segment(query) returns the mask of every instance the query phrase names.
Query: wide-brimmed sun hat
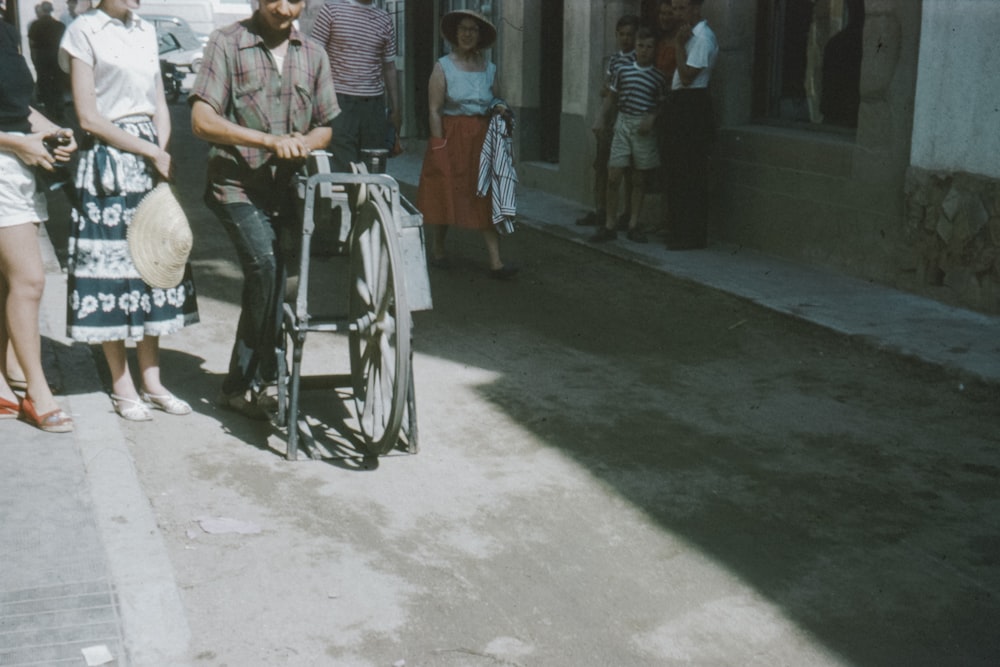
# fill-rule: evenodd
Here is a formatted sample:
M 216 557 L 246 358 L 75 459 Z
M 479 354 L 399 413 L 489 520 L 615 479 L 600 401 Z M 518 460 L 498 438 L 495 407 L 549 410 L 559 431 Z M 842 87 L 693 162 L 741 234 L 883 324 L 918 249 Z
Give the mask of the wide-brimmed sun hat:
M 458 25 L 463 18 L 473 18 L 479 27 L 479 40 L 477 44 L 477 49 L 486 49 L 493 45 L 496 39 L 497 33 L 495 26 L 480 13 L 472 10 L 463 9 L 449 12 L 441 19 L 441 33 L 453 45 L 457 45 L 457 31 Z
M 169 185 L 163 181 L 144 197 L 136 209 L 127 232 L 128 247 L 133 263 L 144 281 L 154 288 L 168 289 L 178 286 L 184 277 L 186 264 L 193 246 L 193 234 L 187 218 Z

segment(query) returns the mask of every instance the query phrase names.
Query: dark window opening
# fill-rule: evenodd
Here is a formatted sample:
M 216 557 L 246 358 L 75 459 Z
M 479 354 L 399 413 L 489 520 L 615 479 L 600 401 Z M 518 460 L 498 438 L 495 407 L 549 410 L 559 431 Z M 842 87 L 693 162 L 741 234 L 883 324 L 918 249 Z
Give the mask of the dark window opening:
M 860 100 L 859 89 L 863 46 L 864 0 L 758 0 L 757 51 L 755 66 L 754 113 L 760 119 L 802 124 L 856 128 Z

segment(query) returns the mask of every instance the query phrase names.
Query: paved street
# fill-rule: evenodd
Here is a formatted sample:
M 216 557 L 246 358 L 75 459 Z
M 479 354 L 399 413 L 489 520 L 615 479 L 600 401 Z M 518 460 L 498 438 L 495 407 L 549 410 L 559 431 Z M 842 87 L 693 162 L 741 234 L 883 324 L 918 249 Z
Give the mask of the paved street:
M 127 566 L 138 579 L 146 561 L 165 611 L 163 638 L 130 635 L 130 627 L 152 632 L 151 618 L 122 619 L 138 665 L 274 666 L 711 665 L 992 665 L 1000 659 L 1000 563 L 999 386 L 902 356 L 733 296 L 530 228 L 520 230 L 503 249 L 523 270 L 510 284 L 487 279 L 482 244 L 474 234 L 452 234 L 453 270 L 431 273 L 435 310 L 415 315 L 415 369 L 421 453 L 386 456 L 371 470 L 355 459 L 287 462 L 279 432 L 211 406 L 227 362 L 238 311 L 240 277 L 228 240 L 200 201 L 204 147 L 190 137 L 183 106 L 176 106 L 175 148 L 179 189 L 195 230 L 194 266 L 202 323 L 163 341 L 164 381 L 195 407 L 195 415 L 128 424 L 102 414 L 109 441 L 120 428 L 143 498 L 116 512 L 109 477 L 90 481 L 113 572 Z M 348 358 L 342 340 L 316 335 L 305 344 L 311 369 Z M 306 407 L 324 415 L 342 410 L 334 391 L 307 396 Z M 110 411 L 100 394 L 71 394 L 71 406 Z M 140 544 L 126 559 L 109 545 L 109 534 L 125 542 L 132 528 Z M 97 452 L 93 443 L 83 450 L 90 471 Z M 149 610 L 124 595 L 128 609 Z

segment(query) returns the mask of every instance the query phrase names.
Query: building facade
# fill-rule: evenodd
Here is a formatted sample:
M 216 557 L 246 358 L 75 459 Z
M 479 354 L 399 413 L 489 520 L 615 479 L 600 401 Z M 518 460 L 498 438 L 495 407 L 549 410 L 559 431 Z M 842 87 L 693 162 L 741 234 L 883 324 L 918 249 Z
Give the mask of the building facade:
M 1000 59 L 1000 0 L 704 0 L 703 12 L 718 37 L 721 51 L 711 85 L 719 134 L 712 156 L 710 241 L 755 249 L 985 312 L 1000 313 Z M 375 0 L 396 17 L 400 56 L 397 62 L 405 108 L 404 135 L 421 138 L 427 134 L 427 83 L 434 60 L 447 50 L 437 23 L 451 9 L 468 8 L 483 12 L 498 27 L 498 39 L 489 56 L 498 64 L 503 95 L 519 114 L 515 150 L 521 183 L 589 206 L 592 201 L 592 164 L 595 147 L 590 128 L 599 109 L 603 59 L 615 50 L 614 24 L 626 12 L 654 21 L 658 0 Z M 23 30 L 34 3 L 18 0 Z M 323 0 L 308 0 L 304 24 Z M 645 215 L 657 217 L 657 197 L 653 197 Z
M 712 159 L 711 241 L 756 249 L 989 313 L 1000 313 L 1000 58 L 995 37 L 1000 31 L 1000 3 L 995 0 L 704 0 L 703 13 L 718 36 L 721 52 L 711 86 L 719 132 Z M 620 15 L 631 12 L 652 20 L 658 2 L 647 0 L 430 0 L 405 3 L 404 32 L 408 45 L 401 62 L 409 110 L 408 134 L 426 133 L 426 79 L 431 61 L 444 50 L 435 25 L 444 11 L 464 6 L 482 11 L 498 25 L 499 39 L 490 56 L 499 63 L 504 95 L 519 113 L 518 172 L 523 184 L 585 204 L 591 203 L 593 142 L 589 128 L 598 110 L 602 60 L 615 49 L 614 24 Z

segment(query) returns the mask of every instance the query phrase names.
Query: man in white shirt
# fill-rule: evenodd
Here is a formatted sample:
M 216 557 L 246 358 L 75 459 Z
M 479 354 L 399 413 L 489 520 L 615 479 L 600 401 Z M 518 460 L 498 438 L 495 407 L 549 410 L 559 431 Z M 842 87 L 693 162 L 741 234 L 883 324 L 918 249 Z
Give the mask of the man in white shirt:
M 708 87 L 719 50 L 716 36 L 702 16 L 703 0 L 673 0 L 674 13 L 686 23 L 678 29 L 675 46 L 677 62 L 667 106 L 668 187 L 669 219 L 667 231 L 667 248 L 674 250 L 705 248 L 707 243 L 708 167 L 709 154 L 715 134 L 714 116 Z

